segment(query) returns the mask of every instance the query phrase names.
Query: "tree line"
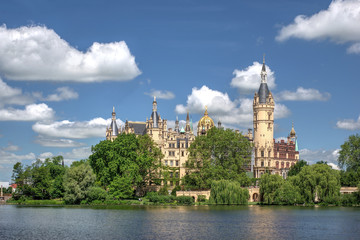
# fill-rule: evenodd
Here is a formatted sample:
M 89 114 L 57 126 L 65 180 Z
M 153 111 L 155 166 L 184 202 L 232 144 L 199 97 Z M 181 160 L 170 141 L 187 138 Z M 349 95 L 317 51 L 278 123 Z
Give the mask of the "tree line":
M 359 195 L 340 196 L 339 192 L 340 186 L 358 186 L 360 178 L 360 139 L 359 135 L 350 136 L 348 141 L 342 144 L 339 159 L 339 165 L 343 170 L 334 170 L 323 162 L 308 166 L 305 161 L 300 161 L 289 169 L 287 180 L 278 175 L 265 174 L 259 179 L 250 178 L 247 172 L 251 163 L 251 157 L 252 147 L 250 142 L 240 133 L 227 129 L 211 128 L 205 136 L 198 136 L 188 149 L 189 156 L 185 166 L 187 170 L 186 174 L 181 180 L 180 186 L 176 186 L 173 191 L 173 196 L 176 190 L 198 190 L 211 189 L 211 197 L 208 203 L 219 204 L 244 204 L 248 199 L 248 191 L 244 188 L 260 184 L 260 199 L 263 204 L 312 204 L 316 202 L 327 204 L 359 204 Z M 163 154 L 149 136 L 136 136 L 132 134 L 121 134 L 113 141 L 105 140 L 92 147 L 92 153 L 88 159 L 74 162 L 69 167 L 62 164 L 63 156 L 58 156 L 36 161 L 29 166 L 24 166 L 19 162 L 14 165 L 12 180 L 18 187 L 12 198 L 17 200 L 26 199 L 62 199 L 69 204 L 89 203 L 95 201 L 102 201 L 137 198 L 148 195 L 155 202 L 171 202 L 178 201 L 173 197 L 169 197 L 167 182 L 177 180 L 173 173 L 177 168 L 162 165 Z M 161 190 L 157 193 L 147 193 L 154 190 L 148 186 L 158 186 Z

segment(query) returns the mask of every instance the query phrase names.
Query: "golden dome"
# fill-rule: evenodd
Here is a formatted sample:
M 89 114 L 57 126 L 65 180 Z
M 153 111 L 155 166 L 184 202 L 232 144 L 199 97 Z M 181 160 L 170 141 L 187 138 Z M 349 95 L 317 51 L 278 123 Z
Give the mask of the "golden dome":
M 214 122 L 211 117 L 208 116 L 207 106 L 205 106 L 205 112 L 203 117 L 199 120 L 198 125 L 198 132 L 205 132 L 209 130 L 211 128 L 215 126 Z
M 294 129 L 294 125 L 292 123 L 292 128 L 290 133 L 290 137 L 295 137 L 296 135 L 296 133 Z

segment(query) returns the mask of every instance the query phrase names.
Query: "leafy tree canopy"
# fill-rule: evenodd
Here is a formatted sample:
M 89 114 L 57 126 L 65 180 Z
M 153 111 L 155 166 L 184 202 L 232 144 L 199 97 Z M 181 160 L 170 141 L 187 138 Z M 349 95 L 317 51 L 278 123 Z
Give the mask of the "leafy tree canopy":
M 341 150 L 339 151 L 338 164 L 340 168 L 344 168 L 347 170 L 357 170 L 360 166 L 360 134 L 355 134 L 357 135 L 351 135 L 346 142 L 342 145 L 341 146 Z
M 288 176 L 294 176 L 298 174 L 301 170 L 303 167 L 308 165 L 306 161 L 302 160 L 299 161 L 294 165 L 290 167 L 288 174 Z
M 154 179 L 159 177 L 156 171 L 159 166 L 162 155 L 161 151 L 155 145 L 155 144 L 148 135 L 140 136 L 136 136 L 133 134 L 120 134 L 113 142 L 108 140 L 102 141 L 98 144 L 92 147 L 92 154 L 89 158 L 89 162 L 97 177 L 97 181 L 104 187 L 110 187 L 110 190 L 116 198 L 124 198 L 129 196 L 130 188 L 136 185 L 139 190 Z M 120 189 L 123 193 L 119 193 Z
M 251 158 L 251 146 L 249 141 L 240 133 L 238 133 L 230 129 L 220 129 L 214 127 L 207 132 L 207 135 L 196 137 L 195 141 L 192 143 L 189 149 L 189 157 L 186 165 L 190 170 L 190 174 L 184 177 L 184 182 L 187 188 L 200 189 L 209 189 L 213 180 L 229 180 L 249 183 L 249 181 L 242 178 L 248 178 L 244 173 L 245 167 L 250 164 Z

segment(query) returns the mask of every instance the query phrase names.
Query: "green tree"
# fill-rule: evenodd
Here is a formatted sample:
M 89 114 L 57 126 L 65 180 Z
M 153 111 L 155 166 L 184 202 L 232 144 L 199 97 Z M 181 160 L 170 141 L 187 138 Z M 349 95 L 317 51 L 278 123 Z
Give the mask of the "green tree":
M 301 170 L 303 167 L 308 165 L 306 161 L 302 160 L 299 161 L 294 165 L 290 167 L 288 174 L 288 176 L 294 176 L 298 174 Z
M 299 187 L 300 193 L 304 199 L 305 203 L 313 203 L 317 200 L 321 202 L 322 201 L 327 198 L 334 198 L 340 194 L 340 174 L 338 170 L 333 170 L 330 166 L 323 164 L 316 164 L 312 165 L 303 167 L 299 174 L 293 177 L 292 181 L 294 185 Z
M 351 135 L 346 142 L 342 145 L 341 146 L 341 150 L 339 151 L 338 164 L 341 168 L 345 168 L 347 170 L 357 170 L 360 166 L 360 134 L 355 134 L 357 135 Z
M 148 135 L 140 136 L 137 137 L 133 134 L 120 134 L 113 142 L 108 140 L 102 141 L 97 145 L 92 147 L 92 154 L 89 158 L 90 164 L 97 176 L 97 180 L 103 187 L 108 188 L 116 178 L 116 182 L 111 187 L 113 188 L 117 186 L 124 190 L 129 188 L 124 186 L 130 185 L 132 187 L 136 187 L 140 195 L 145 194 L 142 190 L 147 184 L 151 184 L 155 178 L 159 178 L 159 173 L 158 169 L 162 155 L 160 150 L 155 145 Z M 128 197 L 128 191 L 126 190 L 123 195 Z M 118 192 L 114 188 L 111 192 Z M 117 193 L 116 195 L 121 196 L 122 194 Z M 119 183 L 120 179 L 123 183 Z
M 249 192 L 248 189 L 244 188 L 241 187 L 239 182 L 233 181 L 223 180 L 219 180 L 221 181 L 213 181 L 211 185 L 211 190 L 209 202 L 215 204 L 228 204 L 226 205 L 234 204 L 238 205 L 239 204 L 243 205 L 248 203 Z
M 112 196 L 113 198 L 118 199 L 124 199 L 133 197 L 134 192 L 133 185 L 133 180 L 131 177 L 123 175 L 124 176 L 116 176 L 109 186 L 109 192 Z
M 298 186 L 294 185 L 291 179 L 291 177 L 289 177 L 275 192 L 274 203 L 282 205 L 292 205 L 302 203 L 304 202 L 303 198 L 300 193 L 300 189 Z
M 66 172 L 64 176 L 64 183 L 63 181 L 65 191 L 64 195 L 64 199 L 67 204 L 79 204 L 81 201 L 86 199 L 89 188 L 92 187 L 95 181 L 96 177 L 93 171 L 88 163 L 83 163 L 83 164 L 71 166 Z
M 187 189 L 209 189 L 213 180 L 229 180 L 233 181 L 240 180 L 243 182 L 244 173 L 246 168 L 250 163 L 251 151 L 251 146 L 249 141 L 241 134 L 229 129 L 219 129 L 214 127 L 207 132 L 207 135 L 203 136 L 197 136 L 195 140 L 191 145 L 189 149 L 189 157 L 186 166 L 190 169 L 190 173 L 184 177 L 183 182 Z
M 276 175 L 266 174 L 268 173 L 261 175 L 260 182 L 260 201 L 266 204 L 273 204 L 275 200 L 276 195 L 277 195 L 276 191 L 280 188 L 281 188 L 284 183 L 284 179 L 279 175 L 275 174 Z

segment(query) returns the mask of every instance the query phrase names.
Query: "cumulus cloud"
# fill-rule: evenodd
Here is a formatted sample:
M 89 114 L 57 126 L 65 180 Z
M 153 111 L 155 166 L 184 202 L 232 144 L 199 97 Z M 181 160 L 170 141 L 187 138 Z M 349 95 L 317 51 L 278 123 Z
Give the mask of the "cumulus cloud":
M 240 92 L 241 93 L 248 94 L 252 94 L 258 90 L 260 85 L 261 79 L 260 75 L 262 66 L 262 64 L 258 62 L 253 62 L 253 65 L 249 66 L 246 68 L 242 70 L 235 69 L 233 73 L 235 76 L 232 80 L 230 85 L 235 88 L 237 88 Z M 276 87 L 275 80 L 274 72 L 266 65 L 267 73 L 267 79 L 268 85 L 270 89 L 274 89 Z
M 10 86 L 0 78 L 0 107 L 2 107 L 5 105 L 11 104 L 20 105 L 25 105 L 30 104 L 34 102 L 34 100 L 32 96 L 28 94 L 23 94 L 21 89 L 17 88 L 14 88 Z
M 61 139 L 48 137 L 43 136 L 39 135 L 35 141 L 35 142 L 43 146 L 48 147 L 79 147 L 84 145 L 84 143 L 80 143 L 72 140 L 71 139 L 67 139 L 59 138 Z
M 187 97 L 187 104 L 185 105 L 182 104 L 176 105 L 175 111 L 180 114 L 185 114 L 188 110 L 190 113 L 203 114 L 205 110 L 205 106 L 207 106 L 209 115 L 215 120 L 220 120 L 224 124 L 233 125 L 237 125 L 248 128 L 247 127 L 252 127 L 253 113 L 252 105 L 254 100 L 247 98 L 242 98 L 234 100 L 235 101 L 231 100 L 227 93 L 223 93 L 219 91 L 211 89 L 204 85 L 200 89 L 196 88 L 196 87 L 192 89 L 192 93 Z M 276 104 L 274 116 L 277 118 L 282 118 L 287 116 L 290 114 L 290 110 L 286 106 L 282 104 Z
M 32 127 L 33 130 L 43 136 L 59 138 L 80 139 L 90 138 L 95 137 L 105 137 L 105 133 L 106 127 L 110 126 L 111 119 L 95 118 L 89 121 L 74 122 L 66 120 L 61 121 L 57 121 L 49 123 L 39 122 L 35 123 Z M 117 119 L 118 126 L 125 124 L 121 120 Z
M 37 158 L 43 161 L 47 158 L 50 158 L 54 156 L 53 153 L 49 152 L 43 152 L 45 153 L 41 153 Z
M 160 99 L 171 99 L 175 98 L 175 94 L 173 92 L 165 90 L 164 91 L 160 90 L 156 90 L 152 89 L 149 93 L 145 93 L 145 94 L 153 97 L 154 96 L 155 96 Z
M 19 146 L 11 144 L 7 144 L 9 145 L 6 147 L 1 148 L 2 150 L 7 151 L 18 151 L 20 149 Z
M 290 38 L 296 38 L 308 40 L 323 39 L 329 39 L 337 43 L 344 43 L 348 42 L 353 44 L 348 50 L 349 53 L 360 53 L 360 29 L 357 23 L 360 23 L 360 1 L 356 0 L 336 0 L 331 2 L 327 10 L 323 10 L 309 17 L 302 15 L 297 16 L 292 24 L 282 27 L 276 38 L 277 41 L 284 41 Z
M 64 157 L 64 161 L 68 164 L 70 164 L 74 161 L 83 160 L 81 159 L 86 159 L 92 154 L 91 149 L 91 147 L 84 147 L 80 148 L 75 148 L 73 149 L 69 152 L 62 152 L 58 154 Z
M 302 87 L 298 87 L 296 91 L 294 92 L 288 91 L 288 90 L 275 94 L 275 100 L 278 101 L 325 101 L 329 100 L 331 96 L 330 93 L 325 92 L 323 93 L 316 89 L 311 89 L 313 88 L 306 89 Z
M 0 109 L 0 121 L 41 121 L 53 119 L 55 114 L 54 110 L 43 103 L 39 104 L 32 104 L 25 106 L 25 109 L 16 109 L 12 108 Z
M 13 29 L 8 29 L 4 24 L 0 28 L 0 72 L 9 79 L 14 80 L 43 81 L 62 81 L 91 82 L 99 82 L 108 80 L 117 81 L 123 81 L 130 80 L 141 74 L 135 61 L 135 57 L 131 55 L 130 51 L 127 45 L 124 41 L 108 43 L 102 43 L 94 42 L 86 52 L 82 52 L 73 47 L 58 35 L 55 31 L 44 26 L 25 26 Z
M 72 89 L 68 87 L 61 87 L 56 89 L 56 93 L 50 95 L 43 99 L 45 101 L 53 101 L 57 102 L 65 100 L 76 99 L 78 98 L 78 93 L 76 92 Z
M 337 167 L 337 161 L 339 154 L 340 149 L 326 150 L 322 149 L 314 150 L 305 149 L 301 149 L 299 152 L 300 158 L 306 161 L 310 164 L 314 164 L 319 161 L 323 161 L 329 163 L 327 164 L 333 167 Z
M 20 162 L 24 160 L 35 160 L 35 154 L 33 153 L 29 153 L 24 155 L 20 155 L 10 152 L 2 150 L 0 150 L 0 164 L 15 164 L 16 162 Z
M 346 119 L 338 121 L 336 124 L 337 127 L 341 129 L 352 130 L 359 130 L 360 128 L 360 115 L 357 120 L 350 119 Z

